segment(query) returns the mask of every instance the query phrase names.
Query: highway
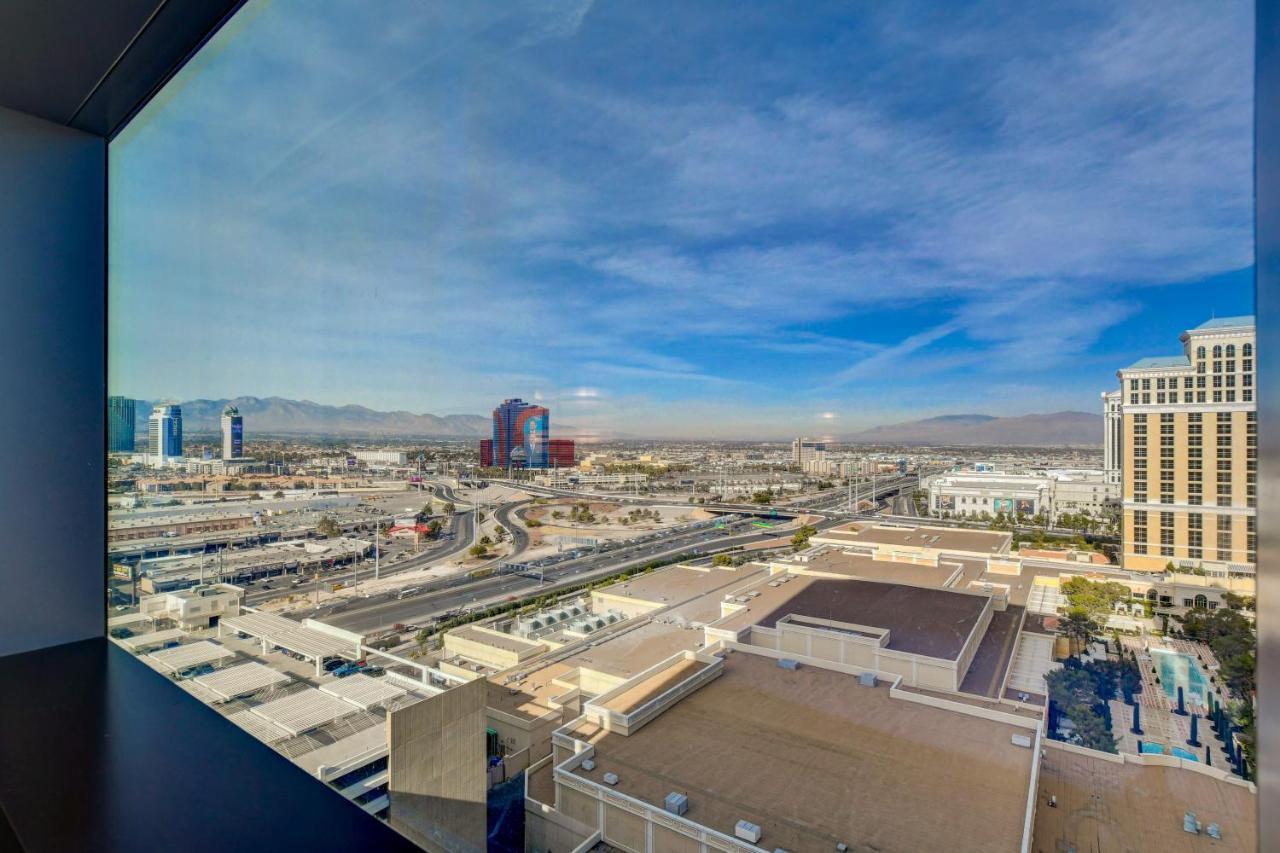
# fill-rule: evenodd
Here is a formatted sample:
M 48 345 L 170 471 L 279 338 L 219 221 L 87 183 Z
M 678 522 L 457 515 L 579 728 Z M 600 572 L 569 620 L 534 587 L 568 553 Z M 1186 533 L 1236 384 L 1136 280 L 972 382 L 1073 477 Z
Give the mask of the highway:
M 452 532 L 438 540 L 429 541 L 427 547 L 418 553 L 397 561 L 381 560 L 378 569 L 379 577 L 385 577 L 431 565 L 449 558 L 471 547 L 472 543 L 474 515 L 469 511 L 455 514 L 452 520 Z M 308 594 L 314 591 L 312 575 L 303 575 L 304 583 L 294 586 L 291 575 L 269 578 L 270 590 L 260 583 L 246 588 L 244 604 L 254 606 L 287 593 Z M 345 578 L 354 580 L 356 571 L 364 578 L 373 578 L 375 568 L 374 561 L 367 558 L 354 569 L 351 565 L 339 566 L 320 575 L 326 582 L 340 580 Z M 383 543 L 384 555 L 386 548 L 384 537 Z
M 421 585 L 421 591 L 404 599 L 391 593 L 340 602 L 307 614 L 348 630 L 370 633 L 399 624 L 424 624 L 441 615 L 472 606 L 480 606 L 587 581 L 650 562 L 690 554 L 708 554 L 777 538 L 780 532 L 752 528 L 750 517 L 731 523 L 725 529 L 703 528 L 591 553 L 543 567 L 543 578 L 526 574 L 501 573 L 477 579 L 466 573 Z M 397 564 L 391 573 L 441 560 L 470 546 L 472 512 L 456 515 L 457 536 L 446 547 L 429 551 Z M 513 553 L 478 568 L 511 561 L 528 546 L 528 536 L 515 514 L 529 499 L 504 504 L 495 510 L 495 519 L 513 535 Z M 813 525 L 821 531 L 846 522 L 850 517 L 846 510 L 778 506 L 778 515 L 787 518 L 804 513 L 826 516 Z M 876 498 L 913 487 L 915 478 L 893 478 L 876 484 Z M 719 504 L 702 508 L 758 514 L 768 513 L 774 508 L 755 505 Z M 607 497 L 611 502 L 656 505 L 673 505 L 670 500 L 616 496 Z M 821 496 L 820 503 L 843 504 L 849 498 L 846 490 Z M 436 494 L 443 499 L 457 501 L 448 485 L 435 482 Z M 521 490 L 554 494 L 564 491 L 512 483 Z M 871 498 L 872 483 L 868 481 L 857 489 L 856 499 Z M 579 498 L 588 497 L 578 492 L 564 492 L 564 496 Z M 361 572 L 370 570 L 366 561 Z
M 680 535 L 586 555 L 546 567 L 542 579 L 527 574 L 500 574 L 473 580 L 464 575 L 424 585 L 422 593 L 401 600 L 388 595 L 352 603 L 332 612 L 323 607 L 316 617 L 341 628 L 367 633 L 399 623 L 423 624 L 440 615 L 474 605 L 485 605 L 554 588 L 587 581 L 651 562 L 689 554 L 704 554 L 777 538 L 780 531 L 755 529 L 748 520 L 741 520 L 723 529 L 705 528 Z M 823 520 L 819 528 L 835 526 L 840 520 Z M 729 536 L 723 530 L 733 530 Z

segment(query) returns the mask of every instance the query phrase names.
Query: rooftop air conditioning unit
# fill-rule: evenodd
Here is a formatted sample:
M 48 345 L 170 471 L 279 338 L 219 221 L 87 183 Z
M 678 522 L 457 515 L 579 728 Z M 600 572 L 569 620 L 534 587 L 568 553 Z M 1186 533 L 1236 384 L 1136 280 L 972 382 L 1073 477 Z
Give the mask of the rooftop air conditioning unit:
M 591 759 L 584 759 L 581 765 L 582 769 L 586 771 L 594 770 L 595 766 L 595 762 Z
M 603 775 L 603 782 L 612 786 L 616 786 L 619 781 L 619 777 L 614 773 L 610 772 Z
M 664 807 L 667 812 L 677 815 L 685 815 L 688 809 L 688 797 L 684 794 L 676 792 L 672 792 L 667 795 L 664 801 Z
M 754 844 L 758 842 L 762 836 L 762 832 L 760 827 L 746 820 L 739 820 L 735 825 L 735 837 L 749 842 Z
M 875 673 L 871 672 L 862 672 L 858 677 L 860 685 L 864 686 L 875 687 L 877 679 Z

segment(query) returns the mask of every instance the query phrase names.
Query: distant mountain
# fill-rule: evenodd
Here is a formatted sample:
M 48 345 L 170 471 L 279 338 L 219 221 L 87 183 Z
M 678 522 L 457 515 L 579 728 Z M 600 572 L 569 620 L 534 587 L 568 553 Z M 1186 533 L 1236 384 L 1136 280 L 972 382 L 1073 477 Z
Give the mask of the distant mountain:
M 276 397 L 239 397 L 231 400 L 200 399 L 181 402 L 184 431 L 188 433 L 214 432 L 220 429 L 221 412 L 229 404 L 236 406 L 244 419 L 246 438 L 255 434 L 306 435 L 359 438 L 465 437 L 487 436 L 491 429 L 490 417 L 467 414 L 447 415 L 417 414 L 405 411 L 381 412 L 357 405 L 333 406 Z M 145 433 L 153 402 L 138 401 L 136 412 L 138 433 Z
M 1049 414 L 1034 414 L 1015 417 L 999 417 L 977 414 L 944 415 L 920 420 L 876 427 L 843 438 L 850 443 L 881 444 L 930 445 L 1082 446 L 1101 445 L 1103 435 L 1103 419 L 1101 415 L 1074 411 L 1065 411 Z

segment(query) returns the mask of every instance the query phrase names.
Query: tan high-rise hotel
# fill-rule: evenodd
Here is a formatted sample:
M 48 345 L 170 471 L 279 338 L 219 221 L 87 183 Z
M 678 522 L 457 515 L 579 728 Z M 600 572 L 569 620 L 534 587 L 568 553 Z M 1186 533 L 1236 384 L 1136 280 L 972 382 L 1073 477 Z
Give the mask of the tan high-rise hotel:
M 1256 563 L 1256 488 L 1257 452 L 1255 388 L 1256 340 L 1254 316 L 1215 318 L 1181 334 L 1182 355 L 1147 358 L 1119 371 L 1122 432 L 1120 441 L 1123 511 L 1122 560 L 1127 569 L 1162 570 L 1171 562 L 1175 568 L 1201 568 L 1210 574 L 1253 575 Z

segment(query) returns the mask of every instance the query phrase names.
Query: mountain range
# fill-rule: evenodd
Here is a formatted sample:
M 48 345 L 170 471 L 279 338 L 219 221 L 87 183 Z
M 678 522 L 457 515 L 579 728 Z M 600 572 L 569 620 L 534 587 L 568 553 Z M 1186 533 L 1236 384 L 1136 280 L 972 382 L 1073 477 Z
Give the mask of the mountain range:
M 1103 442 L 1103 419 L 1101 415 L 1075 411 L 1063 411 L 1054 413 L 1004 417 L 976 414 L 954 414 L 876 427 L 841 438 L 845 442 L 867 444 L 1018 446 L 1097 446 Z
M 491 418 L 479 415 L 461 414 L 448 415 L 417 414 L 406 411 L 383 412 L 356 405 L 334 406 L 277 397 L 260 398 L 247 396 L 230 399 L 198 399 L 181 402 L 184 433 L 215 432 L 219 430 L 221 413 L 228 404 L 235 406 L 244 418 L 246 437 L 256 434 L 287 435 L 317 435 L 358 438 L 466 437 L 487 436 L 491 430 Z M 137 432 L 144 433 L 153 403 L 139 400 L 136 405 Z
M 490 417 L 472 414 L 433 415 L 400 411 L 384 412 L 357 405 L 336 406 L 277 397 L 260 398 L 245 396 L 232 399 L 196 399 L 181 402 L 185 433 L 211 433 L 220 430 L 220 415 L 227 405 L 235 405 L 245 420 L 246 436 L 257 434 L 362 438 L 465 438 L 489 436 L 491 429 Z M 837 438 L 843 442 L 865 444 L 1050 446 L 1096 446 L 1102 442 L 1102 416 L 1073 410 L 1055 413 L 1005 417 L 976 414 L 955 414 L 881 426 Z M 152 402 L 139 400 L 136 406 L 137 432 L 145 435 Z M 574 428 L 553 421 L 553 434 L 571 434 Z

